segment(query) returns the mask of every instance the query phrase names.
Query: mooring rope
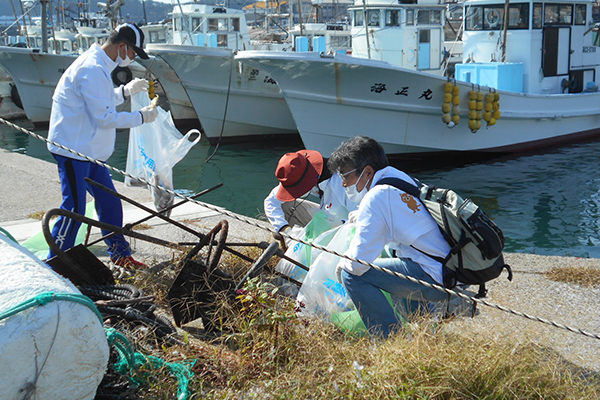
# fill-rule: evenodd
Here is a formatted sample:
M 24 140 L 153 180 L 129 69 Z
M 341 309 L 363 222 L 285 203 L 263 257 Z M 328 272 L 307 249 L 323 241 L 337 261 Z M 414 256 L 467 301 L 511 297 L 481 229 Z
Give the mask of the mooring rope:
M 558 322 L 534 316 L 493 303 L 487 301 L 480 298 L 472 297 L 459 292 L 426 282 L 404 274 L 386 269 L 365 261 L 342 254 L 338 252 L 316 244 L 308 242 L 304 240 L 292 237 L 284 233 L 278 232 L 273 228 L 262 225 L 254 221 L 229 211 L 210 204 L 201 202 L 195 199 L 179 194 L 172 190 L 151 183 L 142 178 L 136 177 L 126 172 L 100 161 L 96 160 L 76 151 L 49 140 L 44 137 L 19 126 L 4 119 L 0 118 L 0 122 L 12 127 L 26 134 L 59 147 L 76 155 L 96 164 L 103 166 L 115 172 L 127 177 L 138 180 L 147 185 L 201 206 L 257 228 L 265 230 L 271 233 L 278 233 L 285 238 L 299 242 L 317 249 L 364 265 L 397 277 L 431 288 L 435 289 L 450 295 L 455 296 L 508 313 L 568 331 L 574 333 L 600 340 L 600 335 L 588 332 L 581 329 L 568 326 Z

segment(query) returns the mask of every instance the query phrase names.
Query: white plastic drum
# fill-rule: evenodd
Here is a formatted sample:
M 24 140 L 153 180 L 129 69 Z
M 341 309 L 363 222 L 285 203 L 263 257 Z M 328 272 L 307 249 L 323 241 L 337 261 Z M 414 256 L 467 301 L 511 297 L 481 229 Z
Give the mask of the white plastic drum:
M 54 299 L 43 305 L 34 305 L 7 317 L 10 311 L 41 294 L 52 292 L 63 295 L 82 295 L 74 285 L 54 272 L 26 249 L 10 240 L 0 233 L 0 318 L 0 374 L 2 381 L 0 388 L 0 399 L 15 399 L 32 398 L 49 400 L 56 399 L 93 399 L 107 367 L 109 355 L 109 348 L 101 321 L 92 309 L 74 301 Z

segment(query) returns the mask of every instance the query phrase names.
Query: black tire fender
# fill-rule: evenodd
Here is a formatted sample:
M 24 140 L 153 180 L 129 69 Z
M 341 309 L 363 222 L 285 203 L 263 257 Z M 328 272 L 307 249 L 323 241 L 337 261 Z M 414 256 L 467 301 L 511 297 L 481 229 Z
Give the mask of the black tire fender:
M 124 85 L 128 83 L 132 80 L 133 76 L 131 69 L 128 67 L 123 67 L 117 66 L 113 71 L 111 75 L 113 82 L 117 86 Z

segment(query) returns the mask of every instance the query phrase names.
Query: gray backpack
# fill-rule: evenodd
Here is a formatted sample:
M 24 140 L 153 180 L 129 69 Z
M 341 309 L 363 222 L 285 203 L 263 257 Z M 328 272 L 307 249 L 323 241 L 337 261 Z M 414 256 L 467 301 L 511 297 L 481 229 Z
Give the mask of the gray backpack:
M 419 199 L 439 226 L 440 231 L 451 248 L 450 253 L 444 258 L 434 256 L 426 253 L 413 246 L 417 250 L 443 264 L 444 286 L 451 289 L 459 282 L 463 284 L 479 284 L 478 298 L 486 297 L 485 283 L 498 277 L 505 268 L 508 272 L 508 280 L 512 282 L 512 271 L 509 265 L 505 264 L 502 253 L 504 246 L 504 235 L 498 226 L 474 203 L 469 199 L 464 199 L 453 191 L 425 185 L 416 180 L 414 185 L 398 178 L 383 178 L 376 185 L 386 184 L 397 188 Z

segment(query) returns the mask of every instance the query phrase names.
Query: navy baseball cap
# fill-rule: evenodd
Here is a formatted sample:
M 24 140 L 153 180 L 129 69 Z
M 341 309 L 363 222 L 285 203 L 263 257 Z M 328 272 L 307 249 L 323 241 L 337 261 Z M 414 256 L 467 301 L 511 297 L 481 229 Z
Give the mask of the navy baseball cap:
M 132 47 L 138 56 L 143 59 L 149 59 L 149 57 L 143 49 L 144 41 L 144 34 L 142 30 L 134 23 L 125 23 L 120 25 L 115 28 L 117 41 L 123 40 L 128 46 Z

